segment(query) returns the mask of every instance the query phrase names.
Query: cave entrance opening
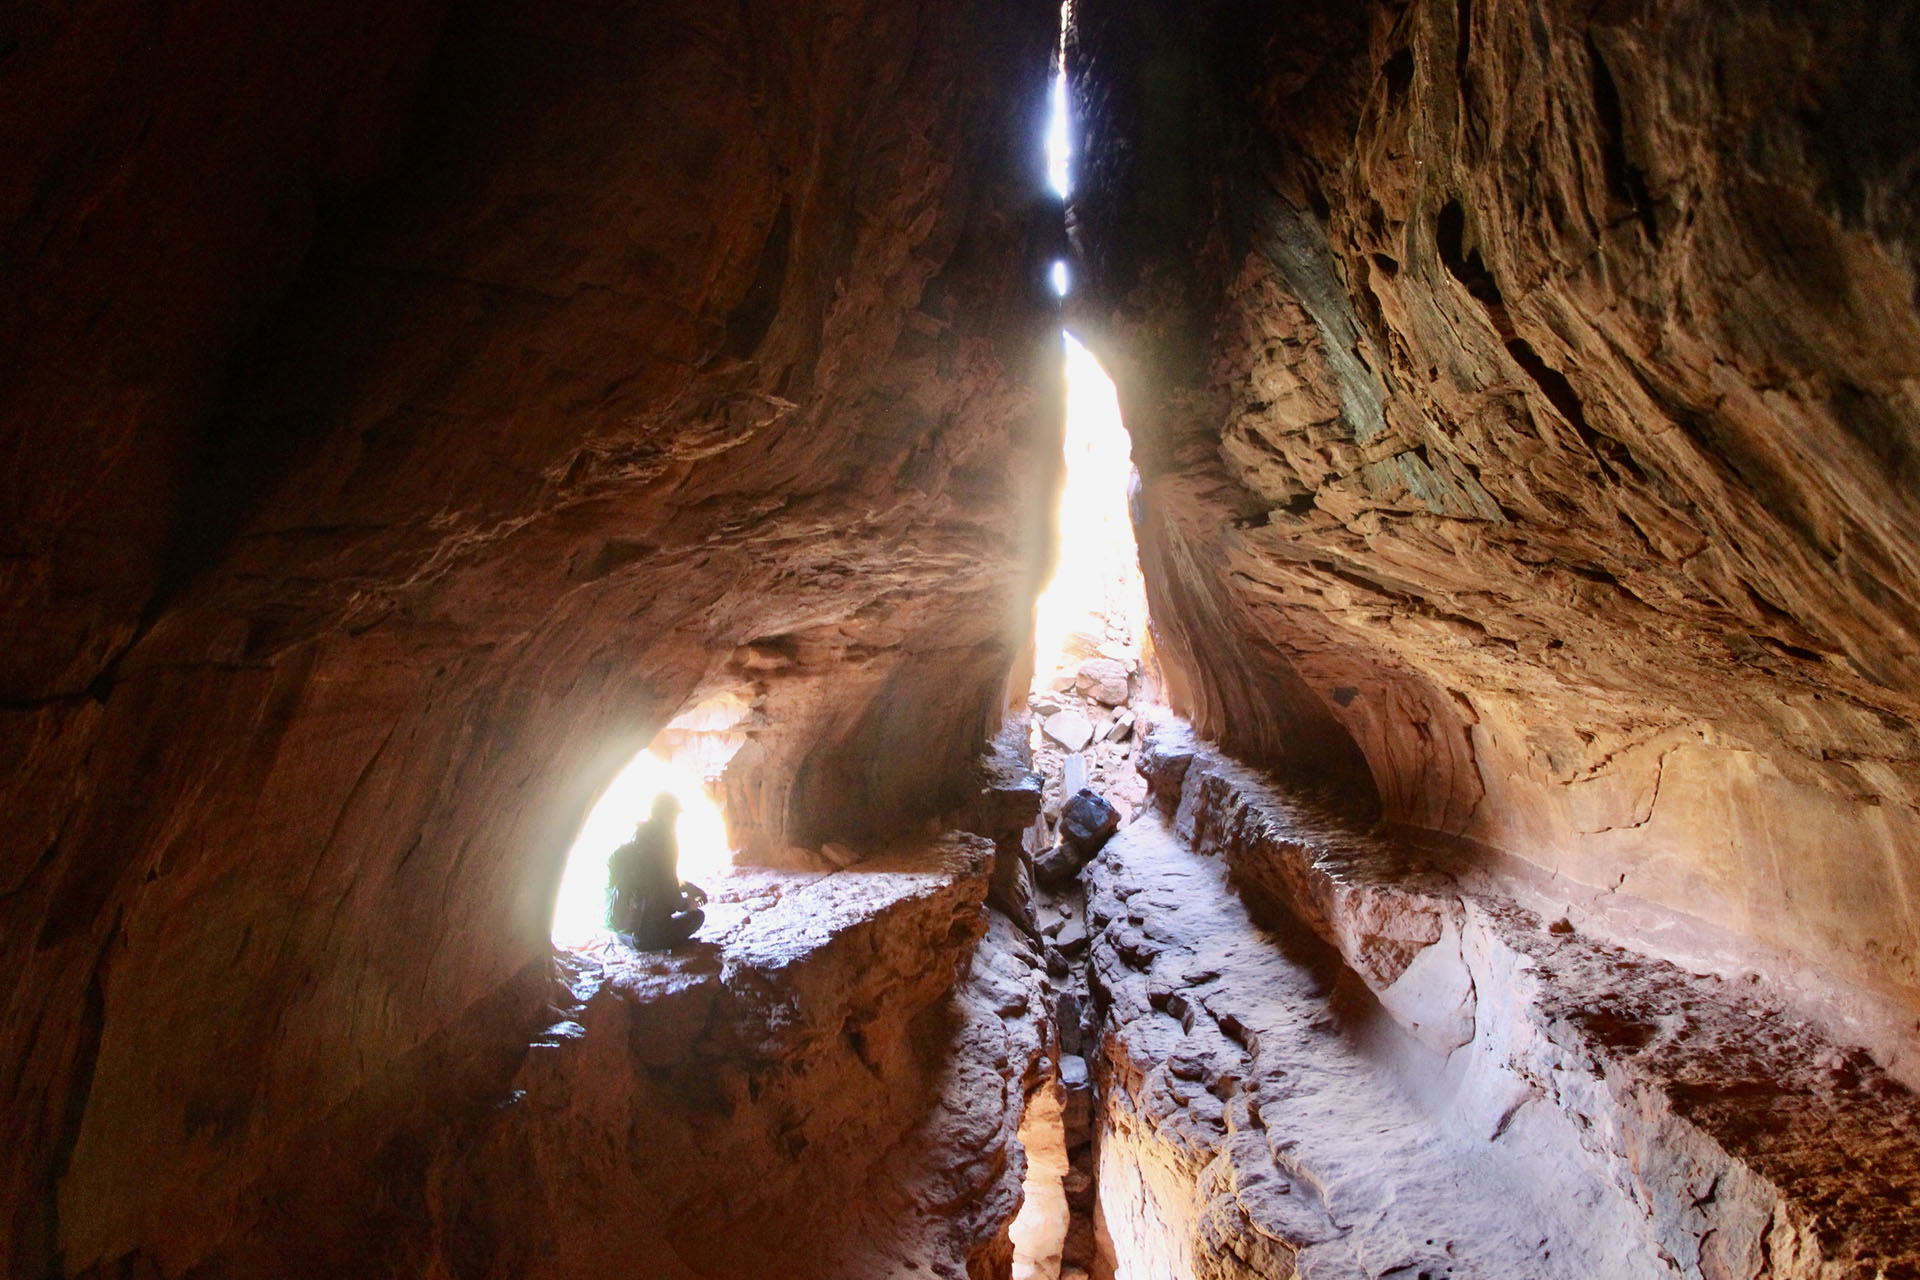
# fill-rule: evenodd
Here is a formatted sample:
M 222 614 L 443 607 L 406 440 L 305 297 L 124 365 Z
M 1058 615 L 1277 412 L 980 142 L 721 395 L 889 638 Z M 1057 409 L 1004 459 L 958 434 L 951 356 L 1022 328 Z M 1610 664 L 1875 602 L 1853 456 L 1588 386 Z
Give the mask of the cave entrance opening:
M 676 717 L 613 778 L 589 812 L 570 848 L 556 899 L 551 934 L 553 945 L 565 949 L 589 948 L 609 941 L 606 892 L 611 853 L 633 836 L 635 826 L 649 816 L 656 796 L 666 791 L 681 804 L 675 827 L 680 878 L 705 885 L 732 867 L 733 854 L 727 828 L 716 797 L 726 765 L 747 739 L 740 727 L 751 712 L 746 700 L 733 694 L 705 699 Z

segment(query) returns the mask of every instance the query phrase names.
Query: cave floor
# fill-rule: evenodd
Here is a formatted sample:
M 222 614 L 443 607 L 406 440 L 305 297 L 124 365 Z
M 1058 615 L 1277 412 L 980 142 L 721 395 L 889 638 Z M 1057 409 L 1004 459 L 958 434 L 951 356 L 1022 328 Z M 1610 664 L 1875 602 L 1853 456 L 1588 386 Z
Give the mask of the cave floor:
M 1313 948 L 1260 928 L 1231 889 L 1222 862 L 1192 852 L 1151 809 L 1113 838 L 1097 866 L 1091 910 L 1110 921 L 1093 953 L 1094 981 L 1110 1003 L 1104 1052 L 1111 1082 L 1099 1173 L 1106 1226 L 1132 1275 L 1182 1274 L 1193 1252 L 1278 1246 L 1268 1265 L 1285 1265 L 1286 1242 L 1299 1250 L 1292 1266 L 1315 1277 L 1386 1276 L 1625 1277 L 1666 1273 L 1651 1257 L 1633 1258 L 1599 1242 L 1633 1239 L 1636 1223 L 1596 1234 L 1592 1192 L 1550 1154 L 1509 1142 L 1498 1148 L 1400 1083 L 1396 1034 Z

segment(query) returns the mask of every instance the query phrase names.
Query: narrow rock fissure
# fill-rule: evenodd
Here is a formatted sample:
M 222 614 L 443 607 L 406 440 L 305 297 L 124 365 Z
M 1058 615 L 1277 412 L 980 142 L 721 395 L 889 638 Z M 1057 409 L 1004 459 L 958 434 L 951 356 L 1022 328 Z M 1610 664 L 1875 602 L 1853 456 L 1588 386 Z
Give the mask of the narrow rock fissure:
M 1133 767 L 1137 727 L 1153 706 L 1158 691 L 1127 493 L 1136 482 L 1113 383 L 1090 352 L 1070 334 L 1062 334 L 1066 389 L 1063 486 L 1058 507 L 1056 568 L 1036 603 L 1034 680 L 1022 707 L 1029 734 L 1023 745 L 1042 785 L 1041 811 L 1021 841 L 1030 888 L 1024 912 L 1043 951 L 1045 1006 L 1056 1056 L 1047 1096 L 1036 1103 L 1046 1121 L 1046 1150 L 1061 1161 L 1057 1239 L 1015 1264 L 1037 1280 L 1084 1280 L 1089 1275 L 1112 1276 L 1112 1261 L 1096 1249 L 1097 1199 L 1093 1077 L 1086 1058 L 1099 1034 L 1086 983 L 1089 935 L 1082 870 L 1145 799 L 1145 782 Z M 1050 1180 L 1035 1191 L 1050 1202 L 1057 1195 Z

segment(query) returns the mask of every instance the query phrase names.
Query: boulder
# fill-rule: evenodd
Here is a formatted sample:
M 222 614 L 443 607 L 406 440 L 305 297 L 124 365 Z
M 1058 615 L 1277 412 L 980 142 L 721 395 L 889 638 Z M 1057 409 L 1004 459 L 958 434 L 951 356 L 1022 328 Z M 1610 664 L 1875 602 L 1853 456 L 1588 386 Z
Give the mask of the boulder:
M 1066 708 L 1045 719 L 1042 726 L 1045 735 L 1071 752 L 1082 751 L 1092 740 L 1093 728 L 1086 716 L 1071 708 Z
M 1085 695 L 1108 706 L 1120 706 L 1127 702 L 1130 693 L 1128 671 L 1123 663 L 1107 657 L 1095 657 L 1081 663 L 1077 670 L 1076 687 Z
M 1088 859 L 1099 850 L 1118 828 L 1119 820 L 1117 811 L 1110 803 L 1090 789 L 1082 788 L 1063 807 L 1060 830 L 1062 844 L 1079 847 Z
M 1076 846 L 1063 841 L 1034 860 L 1033 875 L 1036 883 L 1042 890 L 1057 891 L 1072 883 L 1091 856 Z

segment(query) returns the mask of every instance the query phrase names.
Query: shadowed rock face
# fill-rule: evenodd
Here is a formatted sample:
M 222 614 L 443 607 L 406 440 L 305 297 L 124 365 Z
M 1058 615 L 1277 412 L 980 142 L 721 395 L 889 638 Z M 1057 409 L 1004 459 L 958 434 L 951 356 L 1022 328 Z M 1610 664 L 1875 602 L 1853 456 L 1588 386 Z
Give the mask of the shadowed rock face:
M 1353 810 L 1474 837 L 1583 883 L 1677 908 L 1770 944 L 1911 1007 L 1920 992 L 1913 872 L 1920 863 L 1920 576 L 1914 389 L 1920 362 L 1915 296 L 1912 83 L 1920 10 L 1910 5 L 1561 4 L 1145 5 L 1081 3 L 1074 54 L 1088 156 L 1073 211 L 1089 292 L 1076 319 L 1119 382 L 1143 476 L 1143 561 L 1173 684 L 1204 729 L 1240 753 L 1333 787 Z
M 224 1248 L 260 1179 L 311 1159 L 381 1169 L 417 1158 L 399 1137 L 377 1152 L 315 1137 L 338 1109 L 423 1109 L 502 1084 L 544 1001 L 537 978 L 560 859 L 593 792 L 680 707 L 709 692 L 744 692 L 758 713 L 729 786 L 737 831 L 767 860 L 832 837 L 858 845 L 945 807 L 996 717 L 1002 678 L 1025 626 L 1055 399 L 1039 246 L 1048 236 L 1031 153 L 1056 12 L 992 0 L 979 4 L 480 6 L 205 8 L 125 29 L 104 11 L 31 16 L 3 45 L 4 418 L 9 469 L 0 802 L 11 832 L 0 874 L 4 1255 L 13 1273 L 76 1272 L 142 1248 L 169 1275 Z

